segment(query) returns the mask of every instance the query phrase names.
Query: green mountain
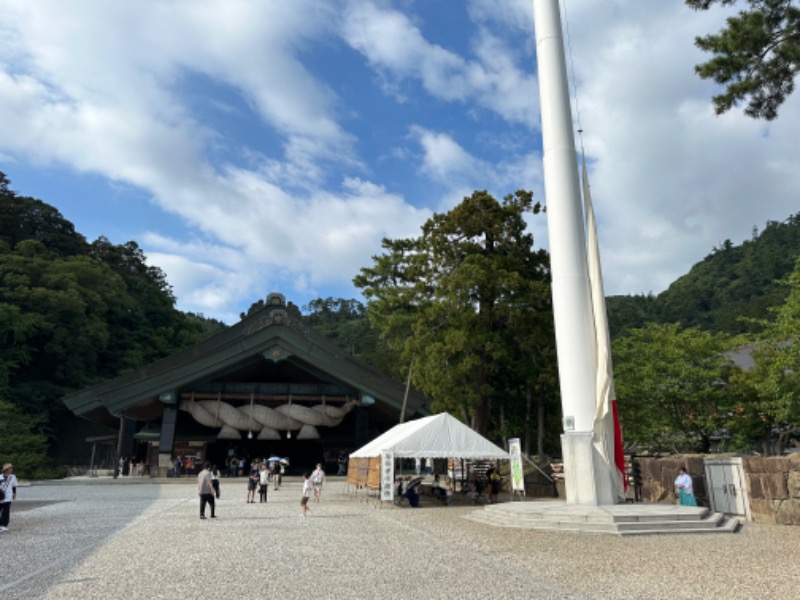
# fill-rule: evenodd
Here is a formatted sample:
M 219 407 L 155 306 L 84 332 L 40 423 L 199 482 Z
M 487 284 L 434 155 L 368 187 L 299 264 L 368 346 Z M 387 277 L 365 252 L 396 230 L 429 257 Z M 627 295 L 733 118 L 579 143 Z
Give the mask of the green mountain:
M 68 393 L 140 367 L 192 345 L 225 327 L 222 323 L 176 310 L 174 296 L 162 269 L 147 264 L 145 255 L 133 240 L 117 246 L 102 236 L 90 244 L 57 209 L 37 199 L 20 195 L 8 189 L 9 179 L 0 171 L 0 399 L 2 410 L 49 440 L 51 458 L 59 455 L 71 434 L 80 428 L 60 400 Z
M 685 327 L 695 327 L 709 331 L 736 334 L 758 331 L 758 324 L 752 321 L 768 318 L 770 308 L 782 304 L 789 290 L 777 282 L 790 274 L 800 253 L 800 212 L 781 222 L 770 221 L 760 234 L 754 229 L 753 238 L 737 246 L 727 240 L 658 295 L 642 295 L 610 296 L 607 301 L 612 338 L 622 335 L 630 329 L 643 327 L 646 323 L 679 323 Z

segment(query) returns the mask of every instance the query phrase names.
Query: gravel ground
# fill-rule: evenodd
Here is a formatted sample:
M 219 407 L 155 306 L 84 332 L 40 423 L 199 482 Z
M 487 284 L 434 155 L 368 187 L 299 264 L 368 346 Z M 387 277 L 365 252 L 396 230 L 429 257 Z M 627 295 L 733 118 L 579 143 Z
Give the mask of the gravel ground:
M 2 599 L 214 598 L 275 597 L 291 599 L 460 598 L 714 599 L 797 598 L 800 587 L 800 528 L 748 524 L 736 535 L 667 535 L 636 538 L 499 529 L 460 518 L 476 509 L 469 507 L 377 508 L 375 501 L 365 502 L 345 495 L 343 482 L 329 480 L 320 503 L 312 502 L 309 518 L 299 516 L 300 481 L 290 478 L 279 491 L 270 490 L 268 504 L 245 504 L 245 482 L 222 480 L 222 499 L 218 502 L 217 519 L 200 520 L 195 485 L 148 483 L 133 486 L 120 481 L 39 485 L 20 489 L 12 511 L 10 532 L 0 533 L 0 595 Z

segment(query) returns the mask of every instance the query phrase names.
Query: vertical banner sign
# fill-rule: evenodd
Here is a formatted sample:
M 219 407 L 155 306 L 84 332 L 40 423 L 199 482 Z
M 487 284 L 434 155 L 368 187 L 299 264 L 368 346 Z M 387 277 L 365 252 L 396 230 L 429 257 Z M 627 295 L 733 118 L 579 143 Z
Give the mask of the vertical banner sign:
M 514 492 L 521 491 L 524 496 L 525 491 L 523 470 L 520 440 L 519 438 L 509 439 L 510 469 L 511 469 L 512 489 Z
M 392 502 L 394 499 L 394 454 L 392 450 L 382 450 L 381 455 L 381 500 Z

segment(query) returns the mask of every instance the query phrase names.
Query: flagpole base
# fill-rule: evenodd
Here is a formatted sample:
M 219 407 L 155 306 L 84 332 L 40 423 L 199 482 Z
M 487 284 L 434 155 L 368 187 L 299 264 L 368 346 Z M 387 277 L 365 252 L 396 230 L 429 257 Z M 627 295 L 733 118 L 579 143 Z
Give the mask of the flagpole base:
M 617 504 L 617 500 L 612 479 L 602 458 L 595 448 L 593 442 L 593 434 L 589 432 L 565 432 L 561 436 L 565 483 L 566 499 L 567 504 L 594 506 Z

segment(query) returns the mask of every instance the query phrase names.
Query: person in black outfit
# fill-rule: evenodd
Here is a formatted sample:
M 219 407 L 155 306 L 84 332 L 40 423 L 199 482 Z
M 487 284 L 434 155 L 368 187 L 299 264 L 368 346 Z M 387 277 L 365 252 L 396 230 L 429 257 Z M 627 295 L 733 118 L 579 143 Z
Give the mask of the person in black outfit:
M 634 502 L 642 502 L 642 490 L 643 484 L 642 479 L 641 466 L 635 454 L 631 454 L 631 467 L 633 479 L 634 493 Z
M 406 497 L 409 501 L 410 507 L 419 507 L 419 501 L 418 485 L 412 485 L 407 489 L 406 493 Z

